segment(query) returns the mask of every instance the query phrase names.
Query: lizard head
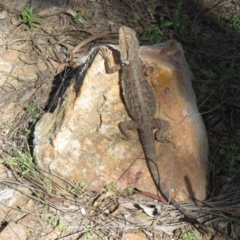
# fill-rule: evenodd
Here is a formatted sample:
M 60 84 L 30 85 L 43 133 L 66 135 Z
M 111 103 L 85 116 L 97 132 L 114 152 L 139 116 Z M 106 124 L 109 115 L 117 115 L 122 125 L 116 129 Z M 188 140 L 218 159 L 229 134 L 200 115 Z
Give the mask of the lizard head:
M 124 61 L 128 61 L 136 57 L 135 54 L 137 53 L 138 55 L 139 44 L 138 40 L 136 36 L 136 32 L 133 30 L 125 26 L 121 26 L 119 29 L 119 43 L 121 51 L 121 57 Z

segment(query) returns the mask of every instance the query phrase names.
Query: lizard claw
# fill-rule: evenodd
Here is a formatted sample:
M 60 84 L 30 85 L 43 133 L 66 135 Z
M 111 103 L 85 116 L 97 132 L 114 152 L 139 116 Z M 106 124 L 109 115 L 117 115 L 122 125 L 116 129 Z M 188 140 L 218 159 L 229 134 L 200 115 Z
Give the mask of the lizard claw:
M 110 57 L 111 53 L 111 52 L 107 47 L 103 46 L 99 48 L 99 54 L 105 59 Z

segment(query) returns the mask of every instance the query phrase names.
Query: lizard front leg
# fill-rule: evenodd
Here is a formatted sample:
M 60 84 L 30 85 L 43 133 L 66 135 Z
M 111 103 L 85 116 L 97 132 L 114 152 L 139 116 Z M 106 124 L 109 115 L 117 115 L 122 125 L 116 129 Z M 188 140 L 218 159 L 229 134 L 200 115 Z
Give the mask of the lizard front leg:
M 110 49 L 104 46 L 103 46 L 99 48 L 99 54 L 103 57 L 105 66 L 106 73 L 111 74 L 109 73 L 113 73 L 120 70 L 121 68 L 122 67 L 118 64 L 112 65 L 111 60 L 111 58 L 112 52 L 109 50 Z
M 125 137 L 126 139 L 130 139 L 131 136 L 129 130 L 137 130 L 138 128 L 138 123 L 135 121 L 129 121 L 125 122 L 120 122 L 119 124 L 119 128 L 122 133 Z

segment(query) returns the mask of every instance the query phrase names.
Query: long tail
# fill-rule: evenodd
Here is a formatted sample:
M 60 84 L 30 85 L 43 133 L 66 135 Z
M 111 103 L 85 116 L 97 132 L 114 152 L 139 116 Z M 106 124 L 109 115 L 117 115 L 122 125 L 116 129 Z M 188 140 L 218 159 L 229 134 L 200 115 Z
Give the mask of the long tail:
M 147 132 L 145 128 L 145 131 L 139 132 L 140 137 L 142 145 L 143 151 L 144 149 L 145 156 L 149 170 L 149 171 L 156 186 L 158 191 L 160 192 L 160 194 L 166 197 L 165 194 L 162 194 L 161 187 L 162 184 L 161 183 L 160 175 L 158 167 L 156 163 L 155 141 L 151 128 Z
M 168 200 L 169 196 L 169 194 L 166 188 L 162 182 L 161 182 L 159 170 L 157 165 L 155 161 L 149 158 L 147 159 L 147 163 L 149 170 L 149 171 L 153 179 L 159 193 L 167 200 Z
M 158 167 L 156 163 L 155 144 L 155 142 L 154 138 L 143 136 L 145 137 L 139 138 L 143 140 L 142 142 L 142 146 L 145 153 L 146 158 L 149 171 L 154 181 L 158 191 L 166 200 L 171 202 L 174 206 L 177 209 L 188 218 L 189 221 L 198 228 L 207 233 L 209 231 L 208 230 L 205 225 L 198 221 L 195 216 L 194 216 L 185 209 L 176 201 L 170 197 L 169 191 L 168 189 L 161 180 L 159 171 Z M 221 231 L 218 228 L 217 231 Z M 228 238 L 226 239 L 230 239 L 232 238 Z

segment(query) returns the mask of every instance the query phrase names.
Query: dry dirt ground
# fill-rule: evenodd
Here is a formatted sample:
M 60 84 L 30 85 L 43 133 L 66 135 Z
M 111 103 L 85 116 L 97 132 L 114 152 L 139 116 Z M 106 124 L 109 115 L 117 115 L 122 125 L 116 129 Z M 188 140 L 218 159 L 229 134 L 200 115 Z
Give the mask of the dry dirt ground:
M 67 6 L 62 6 L 61 11 L 41 11 L 42 20 L 36 19 L 36 15 L 21 24 L 24 19 L 23 11 L 8 8 L 0 23 L 0 53 L 14 66 L 7 76 L 1 68 L 0 87 L 0 141 L 1 147 L 0 155 L 2 159 L 16 158 L 10 162 L 4 161 L 0 174 L 7 170 L 9 181 L 0 181 L 4 187 L 8 184 L 21 192 L 27 190 L 27 194 L 30 198 L 25 205 L 18 204 L 15 209 L 1 206 L 5 215 L 1 221 L 0 233 L 10 226 L 14 229 L 16 223 L 26 227 L 25 238 L 18 237 L 6 239 L 147 239 L 240 239 L 240 162 L 239 145 L 240 135 L 239 106 L 240 74 L 240 1 L 226 0 L 215 1 L 211 0 L 189 1 L 185 0 L 171 1 L 158 0 L 138 1 L 101 0 L 97 1 L 75 0 Z M 81 184 L 69 185 L 67 201 L 57 196 L 58 188 L 52 183 L 39 184 L 43 179 L 40 175 L 34 175 L 32 165 L 23 167 L 25 160 L 20 164 L 15 161 L 19 154 L 24 154 L 23 159 L 31 159 L 32 134 L 35 124 L 44 112 L 53 111 L 59 99 L 74 76 L 76 66 L 81 65 L 84 58 L 92 47 L 107 43 L 118 43 L 117 31 L 120 25 L 125 25 L 136 30 L 141 45 L 157 44 L 173 38 L 182 43 L 190 68 L 195 76 L 193 84 L 198 101 L 198 106 L 207 127 L 210 148 L 209 159 L 209 177 L 208 200 L 198 212 L 207 212 L 212 217 L 207 220 L 209 228 L 209 234 L 202 234 L 189 224 L 175 231 L 173 236 L 153 231 L 150 226 L 129 226 L 125 221 L 103 211 L 91 209 L 90 203 L 100 194 L 84 192 Z M 127 232 L 138 232 L 138 235 L 126 235 Z M 114 193 L 111 199 L 113 205 L 117 194 Z M 10 231 L 8 237 L 17 234 Z M 216 226 L 221 232 L 214 231 Z

